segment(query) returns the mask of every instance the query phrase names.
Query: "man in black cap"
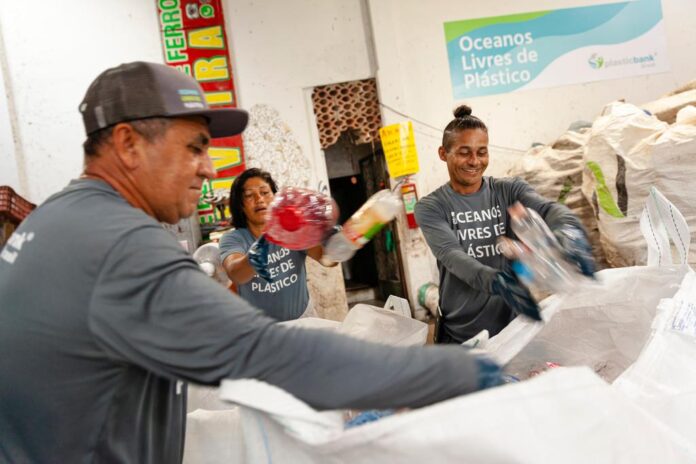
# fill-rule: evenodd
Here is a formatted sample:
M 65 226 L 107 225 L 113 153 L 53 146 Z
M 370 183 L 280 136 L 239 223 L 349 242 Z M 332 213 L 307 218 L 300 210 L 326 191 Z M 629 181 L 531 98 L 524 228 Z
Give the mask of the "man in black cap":
M 255 378 L 279 386 L 318 409 L 416 407 L 500 383 L 496 364 L 471 356 L 458 347 L 395 348 L 370 344 L 326 332 L 282 327 L 207 277 L 158 221 L 175 223 L 195 212 L 202 182 L 215 174 L 207 152 L 209 139 L 241 133 L 248 115 L 240 109 L 208 109 L 201 89 L 193 79 L 165 65 L 137 62 L 106 70 L 91 85 L 80 108 L 87 133 L 84 175 L 47 200 L 23 222 L 0 256 L 0 462 L 178 463 L 182 458 L 185 417 L 186 381 L 213 385 L 225 378 Z

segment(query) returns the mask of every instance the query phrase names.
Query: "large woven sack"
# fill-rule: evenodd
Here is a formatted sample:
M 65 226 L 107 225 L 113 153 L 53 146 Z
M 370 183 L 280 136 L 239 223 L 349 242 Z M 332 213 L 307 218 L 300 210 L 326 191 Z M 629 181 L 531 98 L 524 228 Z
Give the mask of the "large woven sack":
M 665 194 L 683 214 L 693 235 L 696 230 L 696 189 L 692 183 L 696 175 L 696 125 L 678 122 L 670 126 L 630 104 L 617 102 L 608 105 L 601 116 L 595 120 L 584 153 L 585 169 L 583 179 L 583 193 L 593 206 L 598 222 L 601 241 L 607 260 L 614 267 L 618 267 L 645 264 L 647 259 L 645 242 L 640 233 L 639 218 L 651 187 L 655 187 Z M 692 240 L 692 248 L 688 262 L 692 264 L 696 261 L 696 253 L 693 248 L 696 241 Z M 681 111 L 689 111 L 689 106 Z
M 608 266 L 601 246 L 597 222 L 592 207 L 582 192 L 584 147 L 589 135 L 589 130 L 585 127 L 578 130 L 569 130 L 560 137 L 551 145 L 541 145 L 533 147 L 515 161 L 507 171 L 507 175 L 513 177 L 521 177 L 527 182 L 542 196 L 565 205 L 580 219 L 588 233 L 593 252 L 598 269 L 602 269 Z

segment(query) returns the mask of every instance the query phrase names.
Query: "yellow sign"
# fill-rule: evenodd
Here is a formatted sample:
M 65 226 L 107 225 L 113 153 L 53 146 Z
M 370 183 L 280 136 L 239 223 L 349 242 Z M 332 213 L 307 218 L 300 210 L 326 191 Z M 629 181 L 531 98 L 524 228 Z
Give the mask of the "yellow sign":
M 389 172 L 392 178 L 397 178 L 417 173 L 419 169 L 417 154 L 412 123 L 410 122 L 398 123 L 380 128 L 380 137 Z

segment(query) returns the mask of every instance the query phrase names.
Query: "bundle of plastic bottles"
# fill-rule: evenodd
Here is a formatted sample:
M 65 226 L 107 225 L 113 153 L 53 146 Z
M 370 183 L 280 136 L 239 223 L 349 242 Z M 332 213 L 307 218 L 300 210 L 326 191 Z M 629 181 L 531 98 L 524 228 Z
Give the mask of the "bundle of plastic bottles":
M 286 248 L 294 250 L 304 250 L 319 245 L 336 225 L 339 212 L 337 205 L 331 197 L 309 189 L 291 187 L 287 187 L 280 190 L 275 196 L 268 210 L 268 218 L 263 232 L 268 240 Z
M 508 259 L 513 260 L 512 265 L 513 270 L 523 284 L 529 288 L 533 294 L 564 293 L 570 292 L 581 282 L 587 280 L 572 264 L 565 259 L 564 252 L 558 241 L 546 224 L 536 211 L 526 208 L 519 202 L 508 208 L 511 221 L 511 228 L 520 241 L 516 241 L 503 237 L 499 241 L 500 250 Z

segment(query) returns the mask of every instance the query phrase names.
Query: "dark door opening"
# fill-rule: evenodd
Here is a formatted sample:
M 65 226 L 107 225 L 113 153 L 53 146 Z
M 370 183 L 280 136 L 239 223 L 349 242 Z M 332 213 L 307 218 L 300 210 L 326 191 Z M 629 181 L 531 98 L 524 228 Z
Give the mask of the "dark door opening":
M 377 270 L 373 243 L 369 242 L 350 259 L 342 264 L 346 291 L 354 291 L 378 286 Z M 361 174 L 335 178 L 329 180 L 331 194 L 338 205 L 340 212 L 339 223 L 342 224 L 354 214 L 367 199 L 366 189 Z
M 331 195 L 340 208 L 339 223 L 344 223 L 376 192 L 389 187 L 389 178 L 382 150 L 371 144 L 354 144 L 349 133 L 343 133 L 336 144 L 325 150 Z M 363 302 L 381 306 L 390 295 L 404 297 L 406 293 L 404 287 L 398 244 L 397 226 L 391 221 L 349 260 L 341 264 L 349 304 Z
M 399 240 L 396 222 L 392 221 L 385 226 L 371 241 L 377 271 L 378 289 L 377 293 L 382 300 L 386 300 L 391 295 L 405 298 L 406 294 L 403 277 L 402 262 L 398 244 Z M 360 170 L 365 186 L 366 197 L 368 197 L 383 189 L 390 187 L 388 171 L 386 165 L 386 161 L 382 150 L 378 148 L 370 155 L 360 160 Z

